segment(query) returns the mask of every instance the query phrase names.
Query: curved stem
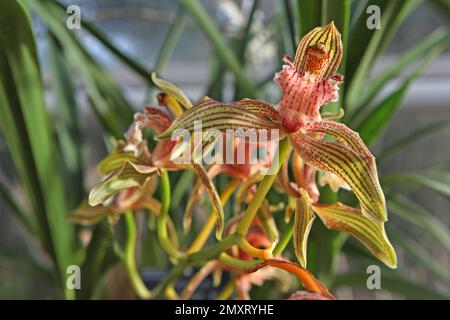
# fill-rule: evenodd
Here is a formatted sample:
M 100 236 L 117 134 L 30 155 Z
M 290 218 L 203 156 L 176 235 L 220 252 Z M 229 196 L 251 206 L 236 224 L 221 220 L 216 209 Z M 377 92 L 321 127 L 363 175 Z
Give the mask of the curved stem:
M 173 268 L 171 272 L 166 279 L 159 283 L 157 287 L 154 290 L 154 297 L 157 297 L 164 293 L 167 287 L 171 286 L 182 274 L 185 268 L 195 265 L 201 264 L 209 260 L 215 259 L 223 252 L 227 250 L 236 244 L 236 234 L 232 234 L 232 235 L 225 237 L 222 241 L 200 251 L 188 255 L 187 258 L 182 260 L 179 265 Z
M 171 196 L 170 191 L 170 182 L 169 177 L 167 171 L 163 171 L 160 177 L 161 199 L 161 209 L 160 213 L 157 218 L 157 228 L 158 238 L 163 248 L 167 253 L 171 257 L 177 259 L 184 258 L 186 254 L 178 250 L 172 243 L 168 235 L 167 227 L 168 215 L 170 204 L 170 200 Z
M 255 265 L 255 264 L 263 262 L 264 261 L 259 259 L 255 260 L 242 260 L 235 258 L 224 252 L 219 256 L 219 260 L 220 262 L 239 270 L 247 269 Z
M 289 153 L 290 147 L 288 140 L 285 137 L 280 143 L 279 148 L 278 161 L 277 166 L 273 175 L 266 175 L 262 181 L 259 185 L 256 193 L 253 198 L 244 215 L 237 229 L 237 233 L 244 235 L 246 234 L 252 223 L 258 210 L 261 206 L 267 194 L 270 189 L 276 178 L 281 165 Z
M 211 211 L 205 224 L 201 231 L 196 238 L 190 247 L 187 251 L 187 253 L 192 253 L 200 250 L 204 245 L 208 239 L 214 227 L 215 223 L 217 219 L 217 215 L 212 211 Z M 225 189 L 220 196 L 220 200 L 223 207 L 227 202 L 233 193 L 239 183 L 239 179 L 232 179 L 229 183 Z
M 243 235 L 239 234 L 238 235 L 236 242 L 240 249 L 241 249 L 245 252 L 251 256 L 265 260 L 271 259 L 273 258 L 273 254 L 272 253 L 273 247 L 266 249 L 259 249 L 251 245 L 246 239 Z
M 129 210 L 125 215 L 125 219 L 127 230 L 127 236 L 125 245 L 124 260 L 127 272 L 133 287 L 137 295 L 142 299 L 148 299 L 152 297 L 151 291 L 147 288 L 145 284 L 141 278 L 139 272 L 137 268 L 135 257 L 136 239 L 136 227 L 133 212 Z

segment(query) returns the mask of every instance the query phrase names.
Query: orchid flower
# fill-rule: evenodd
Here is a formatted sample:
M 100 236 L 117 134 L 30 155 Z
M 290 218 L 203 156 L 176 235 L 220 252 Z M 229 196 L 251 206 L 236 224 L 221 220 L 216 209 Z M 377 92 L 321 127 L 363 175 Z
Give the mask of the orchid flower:
M 181 115 L 184 109 L 190 108 L 192 104 L 185 94 L 174 85 L 164 80 L 158 79 L 154 73 L 151 77 L 155 83 L 163 92 L 157 95 L 159 107 L 147 106 L 143 113 L 139 112 L 134 115 L 134 121 L 124 135 L 125 140 L 119 140 L 115 150 L 99 163 L 97 169 L 106 179 L 94 187 L 90 192 L 88 201 L 83 203 L 71 214 L 67 218 L 72 221 L 84 224 L 91 224 L 96 222 L 104 216 L 117 217 L 128 209 L 136 210 L 146 208 L 152 213 L 159 214 L 161 204 L 151 196 L 156 188 L 156 175 L 162 170 L 183 170 L 188 169 L 194 171 L 202 185 L 206 189 L 218 218 L 217 233 L 219 238 L 222 231 L 220 223 L 223 219 L 223 210 L 216 190 L 203 166 L 199 164 L 179 165 L 171 161 L 171 155 L 178 141 L 159 141 L 150 153 L 142 131 L 146 128 L 153 130 L 155 134 L 160 134 L 169 127 L 173 119 Z
M 387 215 L 384 195 L 379 183 L 375 159 L 357 133 L 340 122 L 322 119 L 320 107 L 330 102 L 339 100 L 339 86 L 343 81 L 343 76 L 336 73 L 343 55 L 341 36 L 332 21 L 331 24 L 313 29 L 300 41 L 294 60 L 287 56 L 282 59 L 286 63 L 274 79 L 282 91 L 281 101 L 275 106 L 260 100 L 246 99 L 231 103 L 221 103 L 206 97 L 173 121 L 169 128 L 156 137 L 161 140 L 169 138 L 178 128 L 194 133 L 194 121 L 201 121 L 203 129 L 213 128 L 225 132 L 231 130 L 255 130 L 259 136 L 263 132 L 269 132 L 268 137 L 286 138 L 295 152 L 296 162 L 294 168 L 297 182 L 294 242 L 298 259 L 302 267 L 306 266 L 306 250 L 309 231 L 317 214 L 327 228 L 343 231 L 353 236 L 363 243 L 376 257 L 390 267 L 396 268 L 396 254 L 385 233 L 384 224 L 387 219 Z M 351 189 L 359 201 L 359 208 L 353 208 L 338 202 L 333 204 L 318 204 L 319 195 L 315 183 L 317 171 L 332 175 L 330 181 L 339 182 L 337 186 L 344 186 Z M 275 135 L 275 130 L 281 134 Z
M 265 143 L 250 143 L 244 139 L 236 137 L 229 137 L 231 145 L 223 145 L 221 152 L 222 161 L 219 164 L 215 163 L 208 168 L 208 176 L 210 180 L 221 174 L 229 177 L 240 183 L 237 194 L 253 195 L 253 186 L 262 179 L 262 171 L 266 170 L 271 166 L 272 160 L 276 150 L 276 145 L 273 141 Z M 193 212 L 204 189 L 200 180 L 195 185 L 190 196 L 183 218 L 183 224 L 185 233 L 189 232 L 192 220 Z M 266 157 L 259 161 L 254 161 L 254 156 L 260 147 L 266 149 Z M 238 159 L 238 154 L 242 149 L 244 154 L 243 159 Z M 227 157 L 233 157 L 232 162 L 228 164 Z M 238 204 L 242 203 L 244 199 L 239 199 Z M 224 134 L 223 141 L 227 141 Z M 251 199 L 248 196 L 246 200 Z

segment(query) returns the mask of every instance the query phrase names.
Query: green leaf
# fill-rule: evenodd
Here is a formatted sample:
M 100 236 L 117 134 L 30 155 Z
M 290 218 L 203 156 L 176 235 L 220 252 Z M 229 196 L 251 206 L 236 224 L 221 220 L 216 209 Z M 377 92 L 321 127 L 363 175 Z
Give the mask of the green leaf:
M 333 20 L 342 37 L 343 49 L 343 57 L 338 69 L 338 73 L 345 74 L 346 64 L 347 64 L 348 42 L 350 31 L 350 13 L 351 1 L 349 0 L 333 1 L 335 0 L 326 0 L 326 9 L 324 14 L 326 15 L 325 24 Z M 340 87 L 339 96 L 339 101 L 329 103 L 322 108 L 323 111 L 333 112 L 337 112 L 342 109 L 345 92 L 346 88 L 345 83 Z
M 448 119 L 440 119 L 438 120 L 420 127 L 408 134 L 395 141 L 389 145 L 383 148 L 379 156 L 377 156 L 377 160 L 378 164 L 382 163 L 392 156 L 392 155 L 413 143 L 416 143 L 419 139 L 434 133 L 445 128 L 449 126 L 450 120 Z
M 445 17 L 449 20 L 450 20 L 450 3 L 446 0 L 429 0 L 435 7 L 438 13 L 442 14 Z
M 400 294 L 409 299 L 448 299 L 447 296 L 435 290 L 424 287 L 423 285 L 411 280 L 404 275 L 402 273 L 390 270 L 383 270 L 382 274 L 381 285 L 383 290 L 387 290 L 391 292 Z M 334 290 L 338 288 L 345 287 L 367 289 L 367 274 L 364 272 L 350 272 L 348 273 L 340 274 L 335 277 L 332 287 Z
M 380 8 L 382 15 L 382 21 L 386 21 L 392 13 L 393 8 L 387 7 L 389 0 L 375 0 L 373 1 L 360 1 L 363 9 L 357 18 L 351 29 L 349 36 L 347 61 L 350 62 L 347 64 L 345 73 L 346 79 L 346 85 L 349 86 L 353 81 L 356 72 L 361 65 L 370 63 L 369 59 L 364 59 L 365 55 L 374 56 L 379 43 L 381 39 L 382 28 L 380 31 L 367 29 L 367 20 L 368 16 L 365 9 L 370 5 L 375 5 Z
M 86 251 L 86 256 L 81 266 L 81 289 L 77 294 L 77 298 L 82 299 L 91 299 L 94 293 L 98 291 L 103 279 L 106 275 L 108 270 L 114 263 L 118 261 L 118 257 L 114 255 L 113 246 L 113 236 L 105 220 L 94 227 L 92 238 Z
M 297 45 L 297 41 L 295 29 L 296 28 L 293 15 L 292 9 L 291 0 L 283 0 L 283 13 L 286 18 L 286 23 L 289 33 L 289 37 L 291 42 L 292 50 L 293 51 L 296 49 Z
M 346 100 L 347 112 L 348 116 L 357 111 L 356 107 L 366 84 L 372 68 L 378 56 L 382 53 L 384 49 L 390 42 L 398 27 L 408 15 L 412 13 L 423 0 L 408 0 L 404 1 L 374 1 L 374 3 L 379 3 L 382 15 L 381 19 L 383 24 L 380 29 L 374 31 L 370 30 L 365 26 L 367 17 L 365 12 L 361 15 L 361 19 L 358 24 L 353 29 L 359 39 L 360 36 L 365 37 L 369 37 L 370 41 L 364 46 L 365 40 L 357 42 L 350 38 L 350 46 L 358 47 L 360 51 L 353 58 L 351 54 L 348 56 L 350 63 L 346 74 L 349 88 L 347 92 Z M 361 27 L 363 31 L 356 29 Z
M 151 72 L 149 71 L 134 58 L 132 58 L 125 54 L 114 45 L 111 42 L 106 36 L 95 27 L 95 25 L 89 22 L 84 19 L 81 19 L 81 25 L 83 29 L 87 31 L 96 39 L 122 62 L 126 65 L 144 80 L 150 83 L 149 75 Z M 59 15 L 66 15 L 66 6 L 58 1 L 46 0 L 39 0 L 42 2 L 46 1 L 45 6 L 52 7 L 59 7 Z
M 403 220 L 423 231 L 428 235 L 433 238 L 450 252 L 450 232 L 449 228 L 445 226 L 443 222 L 438 219 L 432 214 L 428 212 L 425 208 L 421 207 L 412 201 L 403 196 L 396 195 L 392 198 L 388 198 L 387 204 L 390 212 L 391 212 Z
M 374 107 L 370 113 L 361 120 L 361 124 L 357 130 L 360 134 L 363 140 L 369 145 L 370 145 L 376 141 L 389 123 L 395 113 L 399 107 L 404 96 L 411 85 L 415 80 L 425 69 L 428 64 L 437 56 L 443 52 L 450 43 L 450 38 L 448 42 L 439 43 L 439 46 L 435 47 L 429 51 L 416 68 L 412 74 L 408 76 L 401 86 L 378 105 Z
M 171 211 L 175 210 L 176 207 L 178 209 L 182 199 L 187 190 L 191 188 L 193 184 L 194 177 L 194 173 L 188 170 L 183 172 L 177 181 L 177 182 L 173 190 L 172 201 L 171 203 L 173 207 Z
M 180 7 L 175 18 L 174 19 L 168 32 L 164 39 L 164 42 L 158 54 L 154 68 L 154 72 L 158 73 L 163 70 L 166 64 L 169 60 L 174 50 L 184 28 L 186 24 L 187 19 L 185 14 L 181 7 Z
M 48 26 L 50 31 L 58 40 L 61 45 L 67 60 L 81 77 L 94 110 L 99 119 L 107 130 L 117 138 L 121 137 L 123 132 L 131 121 L 133 116 L 133 109 L 122 95 L 120 90 L 111 78 L 109 74 L 99 67 L 75 37 L 74 33 L 66 28 L 65 24 L 61 23 L 65 16 L 64 11 L 62 16 L 60 10 L 55 3 L 47 1 L 43 2 L 39 1 L 34 1 L 30 3 L 32 7 L 39 16 Z
M 422 56 L 435 49 L 436 48 L 446 48 L 450 43 L 450 32 L 438 29 L 426 37 L 413 47 L 406 50 L 403 54 L 396 58 L 396 62 L 387 70 L 383 72 L 376 79 L 372 80 L 368 84 L 367 88 L 359 107 L 358 108 L 358 114 L 368 107 L 369 107 L 375 97 L 379 94 L 389 81 L 400 75 L 405 70 L 409 67 Z
M 395 230 L 395 232 L 392 232 L 392 240 L 400 247 L 417 262 L 423 265 L 427 269 L 433 273 L 441 282 L 443 284 L 450 286 L 450 277 L 448 271 L 426 251 L 422 244 L 423 242 L 419 242 L 415 239 L 406 235 L 398 230 Z
M 65 183 L 68 187 L 67 197 L 68 199 L 68 207 L 72 208 L 79 204 L 84 195 L 84 164 L 82 142 L 83 144 L 81 121 L 75 97 L 76 90 L 74 86 L 68 65 L 64 58 L 60 45 L 55 38 L 49 35 L 48 40 L 49 57 L 52 62 L 50 66 L 51 75 L 50 80 L 50 84 L 54 95 L 55 107 L 58 112 L 56 124 L 56 129 L 59 145 L 59 150 L 63 160 L 63 171 L 65 175 Z
M 391 119 L 397 110 L 412 82 L 412 80 L 406 82 L 376 106 L 373 109 L 361 122 L 362 123 L 356 130 L 367 145 L 372 145 L 382 133 L 388 125 Z
M 411 186 L 423 186 L 431 189 L 438 193 L 450 198 L 450 172 L 432 171 L 425 171 L 425 172 L 402 174 L 397 174 L 389 175 L 382 177 L 382 184 L 387 186 L 395 184 Z
M 61 285 L 65 287 L 66 268 L 73 263 L 72 251 L 73 231 L 70 225 L 64 221 L 64 214 L 67 210 L 64 195 L 64 185 L 60 173 L 59 160 L 56 156 L 56 147 L 53 140 L 53 127 L 46 109 L 36 50 L 32 30 L 27 17 L 20 5 L 15 1 L 1 1 L 0 6 L 0 27 L 2 31 L 0 35 L 1 50 L 0 57 L 0 123 L 12 158 L 32 205 L 33 210 L 38 219 L 46 249 L 50 252 L 56 267 Z M 66 298 L 73 298 L 75 293 L 71 290 L 65 288 Z
M 50 284 L 54 283 L 54 275 L 51 269 L 46 266 L 36 262 L 30 253 L 21 251 L 19 253 L 18 251 L 6 250 L 2 248 L 0 251 L 0 268 L 2 269 L 9 266 L 15 271 L 19 274 L 29 274 L 37 279 L 41 279 L 46 281 Z
M 326 24 L 326 22 L 322 20 L 323 0 L 296 0 L 297 8 L 297 16 L 298 25 L 297 25 L 301 39 L 305 35 L 310 31 L 319 26 Z
M 22 207 L 14 198 L 10 191 L 4 183 L 0 180 L 0 197 L 3 201 L 9 208 L 12 213 L 16 215 L 17 218 L 29 233 L 30 235 L 38 237 L 40 231 L 33 216 L 29 213 L 25 211 Z
M 180 0 L 180 4 L 189 12 L 191 13 L 197 25 L 209 40 L 214 48 L 216 53 L 221 59 L 223 63 L 233 74 L 242 91 L 246 96 L 250 97 L 254 95 L 254 86 L 245 76 L 241 66 L 237 57 L 226 43 L 219 30 L 199 0 Z

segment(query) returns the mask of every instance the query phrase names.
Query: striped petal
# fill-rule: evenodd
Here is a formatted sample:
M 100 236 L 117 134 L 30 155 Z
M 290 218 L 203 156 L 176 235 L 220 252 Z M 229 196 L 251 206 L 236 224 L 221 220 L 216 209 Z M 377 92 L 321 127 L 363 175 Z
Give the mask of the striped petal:
M 287 132 L 295 132 L 302 126 L 312 121 L 320 120 L 320 108 L 329 102 L 338 101 L 338 84 L 343 81 L 343 77 L 335 73 L 342 59 L 343 51 L 341 37 L 333 22 L 325 26 L 315 28 L 302 39 L 298 47 L 294 61 L 286 55 L 282 60 L 286 63 L 281 71 L 275 75 L 275 80 L 281 88 L 283 95 L 279 105 L 283 126 Z
M 202 194 L 202 184 L 201 180 L 198 179 L 191 191 L 191 193 L 189 197 L 183 217 L 183 230 L 184 234 L 188 234 L 190 232 L 191 228 L 192 220 L 195 208 L 197 206 Z
M 265 200 L 262 205 L 260 210 L 258 210 L 257 215 L 258 218 L 261 226 L 267 236 L 270 243 L 272 243 L 279 240 L 279 233 L 274 219 L 272 210 L 271 210 L 269 202 Z
M 157 86 L 165 93 L 167 94 L 174 99 L 185 108 L 188 109 L 192 107 L 192 104 L 188 97 L 185 95 L 183 91 L 173 84 L 165 80 L 164 80 L 157 78 L 156 73 L 153 72 L 151 76 L 152 80 L 155 84 Z M 167 106 L 170 107 L 170 104 Z
M 291 273 L 295 275 L 298 279 L 306 291 L 311 292 L 318 293 L 325 297 L 330 299 L 334 299 L 334 298 L 325 286 L 319 281 L 307 270 L 303 268 L 299 265 L 292 262 L 283 260 L 275 259 L 269 259 L 250 268 L 245 271 L 248 272 L 254 272 L 264 267 L 269 266 L 281 269 Z
M 302 267 L 306 269 L 307 259 L 307 246 L 308 238 L 311 228 L 313 222 L 315 218 L 314 214 L 311 207 L 311 201 L 308 195 L 307 191 L 302 188 L 298 191 L 300 191 L 300 196 L 297 200 L 297 206 L 295 214 L 294 227 L 294 235 L 293 233 L 295 253 Z
M 292 166 L 295 179 L 298 186 L 304 189 L 308 192 L 309 197 L 311 198 L 312 202 L 318 202 L 320 194 L 316 182 L 316 176 L 317 170 L 305 164 L 304 162 L 298 154 L 294 152 Z
M 206 190 L 217 218 L 216 221 L 216 239 L 221 240 L 224 228 L 224 214 L 223 209 L 220 198 L 214 185 L 211 179 L 206 171 L 203 166 L 196 164 L 181 166 L 194 171 L 197 176 L 199 182 L 198 186 L 202 185 Z M 191 217 L 186 217 L 183 222 L 185 230 L 190 226 L 190 221 Z M 194 190 L 197 195 L 199 190 Z M 193 201 L 197 202 L 198 198 L 197 197 Z M 189 210 L 192 211 L 193 207 Z M 190 204 L 191 206 L 194 204 Z
M 141 157 L 137 157 L 131 152 L 123 152 L 123 146 L 118 145 L 116 149 L 102 160 L 97 167 L 97 171 L 102 175 L 105 176 L 115 171 L 119 170 L 126 161 L 128 161 L 139 164 L 145 164 L 145 160 Z M 121 145 L 124 142 L 122 141 Z
M 341 35 L 335 26 L 333 22 L 325 26 L 315 28 L 306 35 L 301 41 L 298 46 L 294 61 L 294 65 L 298 72 L 302 74 L 308 73 L 316 77 L 318 81 L 320 81 L 328 79 L 334 75 L 342 59 L 343 53 L 343 47 L 341 37 Z
M 90 206 L 85 199 L 80 205 L 67 215 L 65 217 L 66 220 L 75 223 L 86 226 L 93 225 L 97 223 L 109 214 L 114 214 L 109 207 L 98 206 L 94 207 Z
M 100 205 L 112 196 L 123 190 L 136 187 L 143 188 L 146 183 L 152 174 L 156 172 L 157 168 L 152 166 L 147 166 L 135 164 L 131 162 L 126 161 L 117 173 L 111 175 L 104 181 L 93 188 L 89 195 L 89 205 L 93 206 Z
M 387 215 L 385 198 L 379 182 L 375 158 L 368 149 L 360 138 L 358 133 L 351 130 L 343 124 L 331 121 L 322 121 L 303 127 L 302 131 L 306 133 L 325 133 L 330 135 L 337 139 L 337 143 L 321 141 L 312 138 L 306 135 L 301 134 L 303 142 L 299 141 L 298 150 L 303 159 L 322 171 L 333 173 L 345 182 L 353 191 L 359 200 L 362 211 L 365 215 L 379 221 L 387 221 Z
M 161 139 L 169 138 L 175 130 L 180 129 L 186 130 L 191 133 L 197 129 L 197 124 L 201 126 L 201 130 L 215 129 L 224 132 L 228 130 L 236 130 L 234 135 L 239 136 L 239 133 L 245 135 L 241 130 L 251 130 L 258 135 L 262 132 L 258 130 L 265 130 L 264 132 L 270 140 L 272 131 L 279 129 L 279 123 L 273 121 L 274 113 L 274 108 L 268 108 L 268 104 L 263 104 L 258 100 L 253 100 L 247 99 L 237 102 L 229 104 L 220 103 L 208 97 L 204 97 L 200 102 L 174 121 L 170 127 L 163 133 L 156 138 Z
M 386 235 L 383 222 L 375 221 L 364 216 L 361 211 L 347 206 L 341 203 L 335 203 L 333 204 L 316 204 L 312 206 L 314 210 L 323 222 L 327 228 L 345 232 L 353 236 L 357 239 L 376 257 L 391 268 L 396 268 L 397 262 L 396 254 Z

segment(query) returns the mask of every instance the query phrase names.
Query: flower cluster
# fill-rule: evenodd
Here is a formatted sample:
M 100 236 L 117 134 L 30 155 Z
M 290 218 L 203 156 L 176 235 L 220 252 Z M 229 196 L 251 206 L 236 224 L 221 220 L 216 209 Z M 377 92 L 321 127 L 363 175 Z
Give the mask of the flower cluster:
M 387 217 L 384 195 L 379 183 L 375 159 L 357 133 L 335 120 L 340 116 L 325 114 L 320 111 L 325 104 L 339 100 L 339 86 L 345 79 L 337 72 L 343 53 L 341 36 L 334 23 L 311 30 L 300 42 L 294 59 L 285 55 L 283 69 L 274 76 L 283 96 L 277 105 L 272 105 L 262 100 L 246 99 L 230 103 L 222 103 L 206 97 L 194 105 L 178 87 L 153 75 L 153 80 L 163 93 L 158 94 L 159 107 L 146 107 L 143 113 L 137 113 L 123 141 L 118 141 L 116 150 L 99 164 L 99 172 L 108 177 L 91 191 L 88 206 L 84 204 L 70 216 L 72 220 L 85 223 L 95 222 L 105 215 L 116 217 L 127 210 L 147 209 L 162 219 L 158 233 L 168 254 L 180 263 L 207 263 L 179 297 L 188 298 L 201 279 L 215 270 L 226 270 L 236 272 L 236 286 L 239 298 L 247 298 L 250 285 L 275 276 L 262 273 L 264 267 L 269 266 L 290 272 L 298 278 L 306 292 L 295 293 L 290 299 L 329 299 L 334 297 L 307 269 L 307 250 L 309 233 L 317 215 L 327 228 L 344 232 L 355 237 L 376 257 L 390 267 L 396 268 L 396 254 L 386 235 L 384 228 Z M 256 144 L 242 136 L 234 136 L 232 150 L 241 146 L 247 155 L 262 147 L 272 149 L 278 145 L 278 157 L 270 157 L 263 163 L 212 164 L 205 167 L 196 161 L 188 164 L 180 164 L 173 160 L 183 142 L 175 133 L 180 130 L 195 134 L 195 122 L 201 122 L 203 130 L 213 129 L 221 134 L 251 129 L 257 136 L 266 131 L 267 143 Z M 203 228 L 190 246 L 183 247 L 166 237 L 167 230 L 173 233 L 174 226 L 167 212 L 167 206 L 155 199 L 153 195 L 159 175 L 163 190 L 167 189 L 166 173 L 175 170 L 193 170 L 197 178 L 185 211 L 183 228 L 186 233 L 191 232 L 191 223 L 204 189 L 208 195 L 213 209 Z M 299 264 L 285 260 L 281 255 L 291 234 L 280 235 L 273 215 L 283 209 L 283 204 L 271 204 L 266 196 L 273 183 L 290 199 L 285 207 L 288 219 L 293 216 L 293 238 L 295 251 Z M 340 202 L 320 204 L 320 189 L 318 185 L 328 184 L 336 193 L 340 187 L 351 190 L 359 202 L 359 206 L 351 207 Z M 219 174 L 230 177 L 230 184 L 219 197 L 212 179 Z M 143 128 L 152 129 L 159 141 L 151 152 L 143 136 Z M 233 216 L 226 222 L 222 207 L 234 193 L 236 198 Z M 215 224 L 218 242 L 212 250 L 202 250 Z M 259 168 L 275 164 L 276 169 L 273 175 L 262 175 Z M 223 156 L 227 155 L 229 148 L 223 148 Z M 207 140 L 203 146 L 214 144 Z M 293 181 L 288 175 L 293 172 Z

